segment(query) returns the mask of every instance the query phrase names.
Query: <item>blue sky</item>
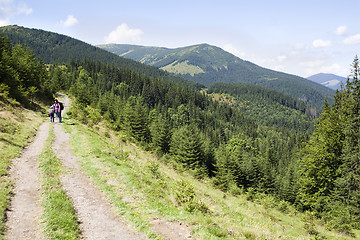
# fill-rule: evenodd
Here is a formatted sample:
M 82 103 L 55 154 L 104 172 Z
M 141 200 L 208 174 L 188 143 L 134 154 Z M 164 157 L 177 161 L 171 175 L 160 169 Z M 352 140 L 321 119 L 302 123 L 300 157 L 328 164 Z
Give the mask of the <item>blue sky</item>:
M 360 31 L 359 18 L 360 0 L 236 0 L 184 0 L 180 1 L 158 0 L 147 1 L 127 0 L 105 0 L 101 1 L 63 0 L 42 1 L 38 0 L 0 0 L 0 25 L 16 24 L 20 26 L 47 30 L 64 34 L 81 40 L 94 45 L 109 43 L 122 43 L 173 48 L 187 46 L 202 43 L 206 43 L 220 47 L 243 59 L 267 68 L 306 77 L 320 72 L 337 74 L 345 77 L 350 74 L 350 66 L 355 56 L 360 54 Z

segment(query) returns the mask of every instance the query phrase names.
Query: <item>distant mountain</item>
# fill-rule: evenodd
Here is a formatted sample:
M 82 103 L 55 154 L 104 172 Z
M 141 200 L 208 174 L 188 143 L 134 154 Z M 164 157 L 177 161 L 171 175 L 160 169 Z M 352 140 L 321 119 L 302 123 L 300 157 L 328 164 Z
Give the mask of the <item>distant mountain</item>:
M 258 85 L 275 90 L 306 101 L 314 106 L 321 107 L 325 97 L 327 97 L 331 103 L 335 91 L 307 79 L 292 75 L 263 68 L 248 61 L 245 61 L 223 50 L 219 47 L 203 44 L 173 49 L 158 47 L 150 47 L 134 45 L 116 44 L 98 45 L 98 47 L 106 50 L 121 56 L 135 60 L 145 64 L 152 65 L 177 75 L 209 86 L 216 82 L 245 83 Z
M 335 90 L 340 89 L 341 87 L 341 81 L 344 85 L 346 82 L 347 78 L 339 76 L 334 74 L 324 73 L 320 73 L 308 77 L 307 79 L 308 79 L 315 82 L 332 89 Z
M 92 60 L 116 65 L 116 66 L 129 69 L 146 75 L 152 77 L 163 78 L 177 82 L 200 90 L 204 85 L 176 76 L 174 76 L 165 71 L 159 69 L 127 58 L 120 57 L 114 54 L 76 39 L 60 34 L 38 29 L 31 29 L 15 25 L 10 25 L 8 26 L 0 27 L 0 32 L 6 35 L 13 44 L 21 44 L 27 46 L 32 49 L 36 56 L 42 59 L 46 64 L 55 63 L 66 63 L 72 60 L 92 59 Z

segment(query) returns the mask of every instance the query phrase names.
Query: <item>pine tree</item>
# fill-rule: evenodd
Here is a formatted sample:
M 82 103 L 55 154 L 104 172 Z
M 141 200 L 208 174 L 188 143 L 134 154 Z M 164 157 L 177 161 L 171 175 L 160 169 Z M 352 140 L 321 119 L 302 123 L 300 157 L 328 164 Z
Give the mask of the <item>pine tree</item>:
M 339 170 L 340 177 L 336 183 L 336 191 L 334 191 L 333 197 L 339 201 L 343 202 L 351 211 L 354 216 L 355 214 L 359 220 L 360 216 L 360 84 L 359 77 L 360 69 L 358 56 L 356 56 L 353 62 L 351 78 L 349 78 L 341 97 L 343 102 L 342 110 L 344 114 L 344 140 L 343 153 L 341 157 L 342 164 Z
M 198 169 L 204 167 L 204 153 L 202 147 L 202 140 L 200 139 L 200 135 L 198 129 L 193 125 L 186 125 L 176 130 L 173 134 L 171 141 L 171 145 L 170 152 L 174 157 L 177 162 L 181 164 L 186 168 L 191 169 Z
M 305 156 L 301 159 L 300 164 L 299 192 L 298 199 L 305 209 L 315 209 L 321 207 L 323 201 L 329 198 L 334 187 L 335 182 L 338 176 L 337 172 L 341 163 L 340 156 L 342 152 L 343 136 L 341 123 L 339 120 L 339 116 L 335 111 L 331 109 L 327 102 L 325 101 L 322 115 L 319 120 L 314 133 L 304 150 Z M 322 209 L 318 209 L 317 210 L 322 211 Z
M 221 190 L 227 191 L 233 185 L 240 185 L 239 180 L 240 179 L 245 177 L 244 174 L 241 174 L 241 158 L 236 152 L 230 151 L 226 145 L 222 145 L 216 152 L 215 156 L 216 160 L 215 166 L 216 176 L 214 182 Z
M 148 124 L 148 115 L 147 110 L 144 104 L 143 100 L 141 96 L 137 96 L 139 97 L 130 97 L 127 102 L 125 109 L 125 114 L 124 119 L 125 125 L 131 136 L 132 136 L 138 141 L 149 142 L 151 138 L 150 131 Z
M 159 149 L 161 153 L 168 153 L 170 148 L 171 134 L 171 130 L 170 125 L 167 119 L 164 118 L 162 114 L 158 114 L 160 115 L 155 116 L 155 118 L 152 122 L 150 127 L 151 131 L 152 141 L 155 148 Z

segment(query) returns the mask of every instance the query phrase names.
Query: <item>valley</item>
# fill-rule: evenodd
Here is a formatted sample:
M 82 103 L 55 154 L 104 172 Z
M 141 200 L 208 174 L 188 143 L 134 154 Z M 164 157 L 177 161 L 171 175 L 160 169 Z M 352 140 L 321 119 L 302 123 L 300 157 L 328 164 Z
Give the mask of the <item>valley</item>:
M 359 236 L 359 218 L 356 201 L 358 182 L 350 180 L 360 176 L 352 167 L 358 165 L 359 122 L 358 75 L 359 61 L 356 57 L 352 63 L 354 75 L 342 91 L 335 92 L 323 86 L 295 76 L 266 69 L 240 59 L 214 46 L 204 44 L 172 50 L 161 48 L 145 48 L 138 45 L 139 52 L 130 44 L 122 53 L 142 55 L 144 49 L 150 53 L 148 60 L 176 68 L 182 62 L 178 76 L 142 62 L 136 62 L 60 34 L 14 26 L 1 27 L 1 74 L 0 93 L 1 107 L 0 130 L 1 155 L 5 156 L 1 166 L 2 201 L 2 215 L 1 236 L 7 236 L 7 216 L 13 197 L 22 197 L 15 190 L 15 181 L 9 178 L 9 169 L 24 147 L 29 145 L 42 122 L 47 121 L 47 109 L 60 92 L 68 96 L 62 98 L 66 105 L 65 123 L 51 125 L 41 154 L 30 159 L 38 163 L 41 181 L 40 196 L 44 213 L 37 225 L 43 235 L 51 239 L 114 238 L 120 233 L 102 228 L 97 223 L 86 225 L 86 216 L 106 205 L 114 215 L 98 214 L 115 229 L 120 218 L 130 233 L 139 234 L 139 239 L 181 239 L 185 237 L 196 239 L 353 239 Z M 64 214 L 57 216 L 58 209 L 64 209 Z M 217 82 L 228 77 L 227 82 Z

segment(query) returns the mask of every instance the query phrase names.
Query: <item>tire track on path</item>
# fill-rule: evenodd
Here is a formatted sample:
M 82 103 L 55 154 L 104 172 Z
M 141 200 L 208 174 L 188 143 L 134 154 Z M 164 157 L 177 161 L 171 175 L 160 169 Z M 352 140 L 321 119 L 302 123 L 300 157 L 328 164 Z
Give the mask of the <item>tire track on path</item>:
M 75 208 L 77 212 L 80 223 L 80 228 L 82 232 L 82 237 L 86 239 L 107 240 L 115 239 L 138 240 L 147 239 L 139 234 L 134 234 L 129 231 L 124 223 L 120 221 L 114 212 L 104 193 L 98 190 L 94 185 L 90 179 L 88 179 L 82 171 L 78 158 L 73 154 L 69 145 L 70 135 L 64 132 L 60 124 L 54 124 L 55 139 L 53 146 L 53 150 L 56 155 L 62 162 L 67 171 L 61 178 L 61 180 L 63 187 L 67 193 L 72 199 Z M 66 110 L 69 104 L 69 99 L 65 97 L 63 102 Z
M 42 151 L 45 142 L 48 136 L 49 124 L 47 121 L 41 125 L 33 142 L 25 149 L 20 157 L 13 160 L 13 163 L 10 170 L 10 175 L 15 185 L 14 190 L 15 195 L 12 197 L 10 209 L 7 213 L 7 220 L 6 225 L 7 231 L 5 235 L 5 239 L 13 240 L 44 239 L 39 226 L 40 224 L 40 218 L 42 211 L 40 193 L 40 183 L 39 178 L 40 178 L 38 166 L 38 157 Z

